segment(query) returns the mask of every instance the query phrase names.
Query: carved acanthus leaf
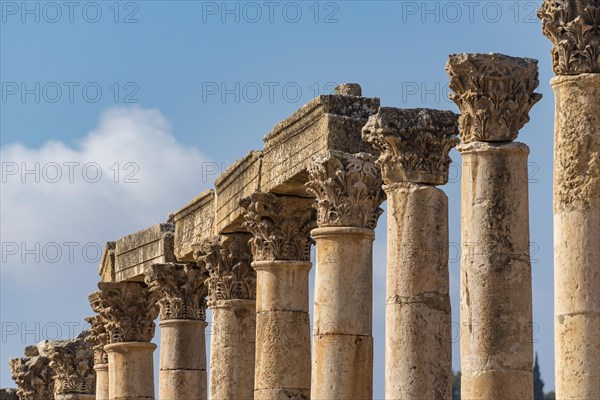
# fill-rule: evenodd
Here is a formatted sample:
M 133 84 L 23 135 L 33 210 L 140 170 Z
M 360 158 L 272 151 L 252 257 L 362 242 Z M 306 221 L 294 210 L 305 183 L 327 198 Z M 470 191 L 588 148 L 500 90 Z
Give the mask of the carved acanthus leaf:
M 244 233 L 236 233 L 212 236 L 206 239 L 201 243 L 194 246 L 194 255 L 200 265 L 204 265 L 210 276 L 206 281 L 209 292 L 209 306 L 220 300 L 243 299 L 252 300 L 256 298 L 256 273 L 251 266 L 252 255 L 249 243 L 252 235 Z
M 92 347 L 86 343 L 84 337 L 80 337 L 73 340 L 67 340 L 53 341 L 45 348 L 45 352 L 48 356 L 50 360 L 49 366 L 54 370 L 54 390 L 55 396 L 59 395 L 76 394 L 95 394 L 95 372 L 93 368 L 94 358 Z
M 446 69 L 450 77 L 451 98 L 458 106 L 461 112 L 459 120 L 461 141 L 466 144 L 473 141 L 504 142 L 515 140 L 519 131 L 529 120 L 529 110 L 541 99 L 542 95 L 533 91 L 539 86 L 537 60 L 512 57 L 500 54 L 458 54 L 450 56 Z
M 162 321 L 167 320 L 179 319 L 198 320 L 205 321 L 206 298 L 207 292 L 204 283 L 207 277 L 206 270 L 193 263 L 180 264 L 178 263 L 168 263 L 164 264 L 152 264 L 145 272 L 145 281 L 157 299 L 160 307 L 160 317 Z
M 278 196 L 271 193 L 256 192 L 249 197 L 243 199 L 239 202 L 245 210 L 243 227 L 253 234 L 252 243 L 253 261 L 282 260 L 289 260 L 310 261 L 310 246 L 312 242 L 310 231 L 316 227 L 316 211 L 312 206 L 315 200 L 288 196 Z
M 360 227 L 374 229 L 383 210 L 378 206 L 384 201 L 381 174 L 374 162 L 374 157 L 366 153 L 359 153 L 354 155 L 337 151 L 331 151 L 314 158 L 309 168 L 309 180 L 306 184 L 307 190 L 316 196 L 317 201 L 315 205 L 318 218 L 317 222 L 319 227 L 334 226 Z
M 448 152 L 459 143 L 456 135 L 458 131 L 457 115 L 451 111 L 427 109 L 403 109 L 387 107 L 381 107 L 376 115 L 371 116 L 362 130 L 363 139 L 372 145 L 381 155 L 376 163 L 382 170 L 383 181 L 387 184 L 403 182 L 423 183 L 437 185 L 445 184 L 448 179 L 448 171 L 451 160 Z
M 12 378 L 18 386 L 17 393 L 20 400 L 54 400 L 54 372 L 49 365 L 50 361 L 48 357 L 39 354 L 35 347 L 35 354 L 27 357 L 10 359 L 9 364 L 12 374 Z
M 98 286 L 100 290 L 90 295 L 89 299 L 93 310 L 106 320 L 105 328 L 108 334 L 108 343 L 133 342 L 150 342 L 154 336 L 155 326 L 154 321 L 158 314 L 158 308 L 148 288 L 141 283 L 133 282 L 100 282 Z
M 108 358 L 107 354 L 104 350 L 104 346 L 108 343 L 108 334 L 105 328 L 106 321 L 101 316 L 97 315 L 95 316 L 85 318 L 85 321 L 90 324 L 89 334 L 85 337 L 85 341 L 91 345 L 94 353 L 94 365 L 107 364 L 108 362 Z
M 554 46 L 551 53 L 554 73 L 558 75 L 572 75 L 584 73 L 600 73 L 600 0 L 545 0 L 537 13 L 542 22 L 542 28 L 544 35 L 548 37 Z

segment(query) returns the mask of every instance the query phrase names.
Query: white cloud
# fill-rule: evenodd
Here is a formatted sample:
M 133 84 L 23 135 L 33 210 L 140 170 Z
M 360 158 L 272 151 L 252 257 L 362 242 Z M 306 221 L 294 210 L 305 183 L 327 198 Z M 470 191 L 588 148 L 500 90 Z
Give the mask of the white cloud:
M 1 217 L 2 223 L 3 261 L 2 273 L 17 277 L 36 268 L 36 275 L 43 281 L 45 269 L 35 262 L 34 255 L 26 255 L 23 263 L 23 242 L 30 249 L 53 242 L 58 243 L 63 253 L 56 266 L 72 263 L 65 242 L 96 243 L 102 245 L 107 240 L 112 240 L 155 223 L 164 222 L 169 212 L 176 210 L 198 193 L 212 184 L 213 176 L 204 183 L 202 178 L 203 164 L 209 161 L 198 149 L 180 144 L 172 134 L 168 121 L 158 110 L 135 108 L 110 108 L 102 114 L 97 127 L 77 141 L 74 146 L 59 141 L 50 141 L 38 148 L 30 148 L 17 143 L 1 147 L 2 172 Z M 41 264 L 56 255 L 56 248 L 46 247 L 47 255 L 42 253 Z M 7 247 L 8 242 L 19 244 L 18 254 L 10 255 L 14 250 Z M 75 263 L 83 261 L 81 251 L 75 249 Z M 95 249 L 87 249 L 92 257 Z M 56 274 L 58 268 L 52 268 L 52 273 Z M 35 171 L 27 174 L 24 169 Z

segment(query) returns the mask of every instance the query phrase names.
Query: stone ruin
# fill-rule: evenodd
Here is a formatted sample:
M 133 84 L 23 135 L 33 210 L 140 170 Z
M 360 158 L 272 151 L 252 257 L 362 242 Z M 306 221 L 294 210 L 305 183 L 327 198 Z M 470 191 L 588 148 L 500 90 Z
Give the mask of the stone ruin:
M 451 332 L 448 263 L 448 199 L 439 187 L 448 182 L 449 151 L 457 145 L 463 165 L 461 221 L 462 239 L 460 323 L 462 332 L 461 355 L 462 399 L 532 399 L 532 312 L 527 170 L 528 146 L 515 140 L 529 118 L 529 110 L 539 101 L 537 60 L 494 54 L 451 54 L 447 66 L 453 100 L 462 114 L 442 110 L 381 107 L 378 98 L 363 97 L 359 84 L 341 84 L 332 95 L 319 96 L 279 123 L 264 138 L 264 150 L 250 152 L 225 171 L 214 185 L 160 223 L 107 244 L 101 261 L 99 290 L 88 297 L 95 315 L 87 319 L 92 329 L 73 340 L 44 342 L 25 348 L 25 357 L 9 360 L 17 389 L 1 389 L 0 400 L 154 399 L 153 353 L 154 321 L 160 314 L 161 343 L 158 399 L 213 400 L 372 399 L 373 382 L 372 291 L 372 243 L 383 200 L 387 202 L 387 253 L 385 399 L 451 399 Z M 600 399 L 600 0 L 545 0 L 538 14 L 551 41 L 554 76 L 551 82 L 556 97 L 554 185 L 556 390 L 558 399 Z M 308 278 L 311 246 L 317 246 L 312 347 L 309 322 Z M 213 309 L 213 334 L 209 362 L 205 351 L 206 307 Z

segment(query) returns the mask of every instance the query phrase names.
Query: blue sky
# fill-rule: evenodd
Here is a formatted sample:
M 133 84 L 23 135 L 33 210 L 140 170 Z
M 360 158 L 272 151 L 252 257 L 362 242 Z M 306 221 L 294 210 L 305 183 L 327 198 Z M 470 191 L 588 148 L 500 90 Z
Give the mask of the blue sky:
M 211 184 L 219 172 L 252 149 L 262 149 L 262 137 L 277 123 L 316 95 L 330 92 L 336 83 L 360 82 L 365 96 L 380 97 L 383 106 L 457 109 L 447 98 L 447 76 L 444 69 L 448 54 L 463 52 L 496 52 L 539 59 L 541 100 L 530 112 L 531 119 L 518 138 L 530 146 L 530 214 L 534 300 L 535 343 L 547 389 L 553 388 L 552 261 L 552 179 L 553 95 L 550 89 L 550 42 L 543 36 L 534 12 L 542 1 L 366 1 L 226 2 L 177 1 L 18 2 L 0 1 L 0 80 L 2 84 L 0 120 L 3 171 L 2 192 L 2 234 L 0 387 L 12 386 L 7 360 L 20 355 L 25 345 L 43 339 L 69 335 L 69 326 L 82 329 L 84 317 L 92 314 L 86 299 L 98 280 L 96 249 L 105 242 L 161 221 Z M 385 215 L 381 216 L 376 234 L 374 275 L 375 398 L 383 398 Z M 450 242 L 460 243 L 460 156 L 454 150 L 450 184 L 443 187 L 450 199 Z M 451 253 L 450 262 L 453 320 L 458 322 L 459 256 Z M 453 368 L 460 368 L 458 338 L 453 348 Z M 74 167 L 71 180 L 65 162 Z

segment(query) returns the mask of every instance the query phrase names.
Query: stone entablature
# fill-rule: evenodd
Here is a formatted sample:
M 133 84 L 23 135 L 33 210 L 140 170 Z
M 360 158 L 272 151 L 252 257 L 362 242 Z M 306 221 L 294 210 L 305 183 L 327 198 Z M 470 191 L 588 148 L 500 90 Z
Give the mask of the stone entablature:
M 446 70 L 450 78 L 449 86 L 452 91 L 450 97 L 457 105 L 461 112 L 459 119 L 460 137 L 463 144 L 475 141 L 506 142 L 515 140 L 519 131 L 529 120 L 529 110 L 541 99 L 542 95 L 533 91 L 539 86 L 537 60 L 513 57 L 500 54 L 455 54 L 450 55 Z
M 407 182 L 442 185 L 448 181 L 448 173 L 451 160 L 449 156 L 449 151 L 458 144 L 458 115 L 450 111 L 419 108 L 420 109 L 404 109 L 388 107 L 381 107 L 376 115 L 371 116 L 362 131 L 363 139 L 374 147 L 380 154 L 376 163 L 381 169 L 384 183 L 389 185 L 394 183 Z
M 99 273 L 102 281 L 109 282 L 115 281 L 115 250 L 116 242 L 112 241 L 106 243 L 103 252 L 99 267 Z
M 548 37 L 554 46 L 551 52 L 553 69 L 556 75 L 573 75 L 585 73 L 600 73 L 600 0 L 545 0 L 537 14 L 542 22 L 543 34 Z
M 157 224 L 145 229 L 121 238 L 116 241 L 115 252 L 115 278 L 116 282 L 127 281 L 143 281 L 143 274 L 146 268 L 155 263 L 161 263 L 176 262 L 174 251 L 174 227 L 172 222 L 169 222 L 161 224 Z
M 374 153 L 369 145 L 361 139 L 361 130 L 369 117 L 377 112 L 380 102 L 378 98 L 363 97 L 359 84 L 344 84 L 337 87 L 334 94 L 320 96 L 312 100 L 290 116 L 276 125 L 273 130 L 264 137 L 264 150 L 251 152 L 228 168 L 215 182 L 215 190 L 205 191 L 175 213 L 167 224 L 159 224 L 119 239 L 116 243 L 114 251 L 114 281 L 142 281 L 144 269 L 155 263 L 194 262 L 193 246 L 212 235 L 249 231 L 243 216 L 245 210 L 239 203 L 240 198 L 249 196 L 258 191 L 309 198 L 313 195 L 305 186 L 309 179 L 308 169 L 314 157 L 325 156 L 331 151 L 339 151 L 351 154 L 363 152 Z M 104 282 L 113 279 L 102 261 L 101 274 Z
M 213 231 L 216 233 L 225 233 L 240 232 L 243 221 L 242 214 L 243 210 L 239 205 L 239 199 L 248 196 L 257 191 L 260 191 L 262 155 L 261 151 L 252 151 L 243 158 L 237 161 L 218 177 L 214 183 L 216 192 L 215 225 Z
M 174 254 L 178 262 L 194 262 L 192 244 L 202 238 L 206 238 L 213 234 L 213 230 L 215 211 L 215 191 L 210 189 L 203 192 L 197 196 L 191 201 L 173 214 L 174 230 Z

